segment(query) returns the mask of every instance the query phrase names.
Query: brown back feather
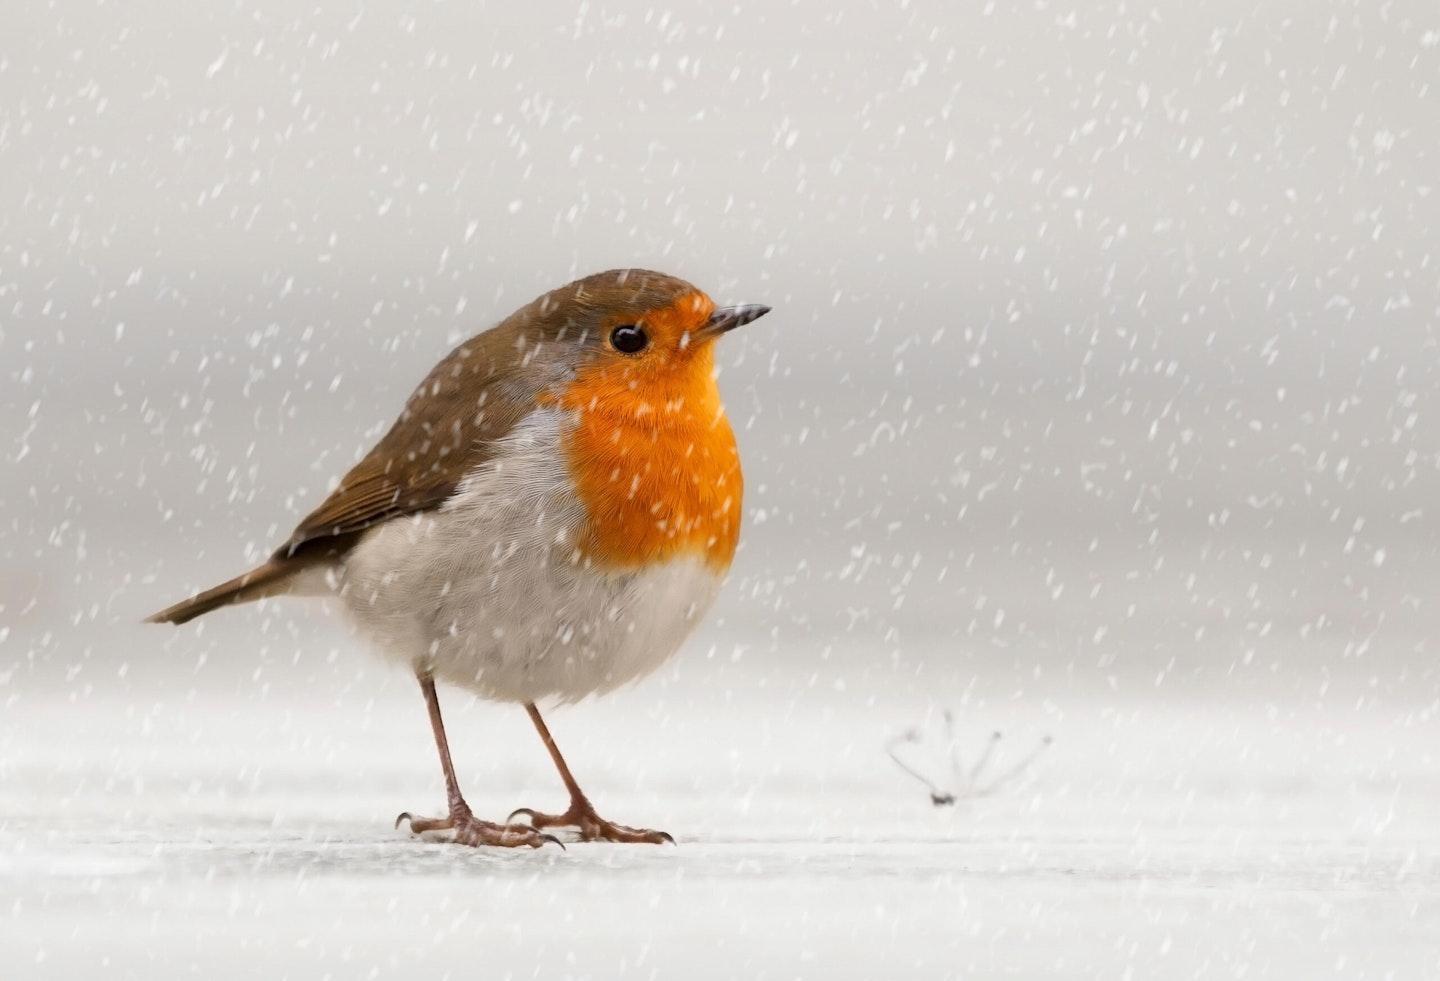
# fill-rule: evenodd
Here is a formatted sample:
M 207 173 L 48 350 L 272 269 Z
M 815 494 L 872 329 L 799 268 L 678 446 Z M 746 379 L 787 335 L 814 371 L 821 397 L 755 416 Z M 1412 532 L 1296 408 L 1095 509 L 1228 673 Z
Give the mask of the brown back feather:
M 283 559 L 320 549 L 348 550 L 361 530 L 395 517 L 435 508 L 451 496 L 464 476 L 491 456 L 495 442 L 505 436 L 535 405 L 535 388 L 514 377 L 519 331 L 507 324 L 466 341 L 440 362 L 414 392 L 392 428 L 344 478 L 326 500 L 299 524 L 288 541 L 274 555 Z

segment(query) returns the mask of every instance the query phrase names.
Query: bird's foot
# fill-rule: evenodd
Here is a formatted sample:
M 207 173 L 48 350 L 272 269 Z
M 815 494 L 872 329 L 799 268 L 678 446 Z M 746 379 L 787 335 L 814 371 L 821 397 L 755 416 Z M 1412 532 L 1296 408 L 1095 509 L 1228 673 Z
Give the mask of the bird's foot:
M 664 831 L 634 828 L 612 823 L 600 817 L 586 798 L 574 798 L 565 813 L 556 815 L 541 813 L 529 808 L 520 808 L 511 813 L 507 819 L 507 826 L 523 828 L 527 826 L 513 824 L 516 818 L 522 816 L 528 821 L 528 829 L 534 831 L 549 828 L 573 828 L 578 830 L 582 841 L 605 841 L 623 843 L 675 844 L 673 837 Z
M 423 818 L 404 812 L 398 816 L 395 823 L 397 829 L 402 822 L 408 822 L 412 833 L 419 834 L 430 831 L 454 831 L 453 839 L 456 843 L 474 847 L 485 846 L 538 848 L 549 842 L 565 847 L 556 836 L 543 833 L 536 828 L 508 824 L 503 825 L 477 819 L 462 800 L 451 806 L 450 814 L 443 818 Z

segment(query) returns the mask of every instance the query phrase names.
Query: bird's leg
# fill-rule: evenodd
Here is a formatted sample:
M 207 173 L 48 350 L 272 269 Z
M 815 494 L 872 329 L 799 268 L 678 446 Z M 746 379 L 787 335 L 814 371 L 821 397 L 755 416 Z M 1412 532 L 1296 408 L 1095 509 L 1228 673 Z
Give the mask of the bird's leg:
M 569 808 L 562 814 L 556 815 L 539 813 L 529 808 L 520 808 L 513 812 L 506 821 L 513 821 L 517 816 L 525 815 L 532 830 L 557 827 L 578 828 L 582 841 L 598 840 L 627 843 L 675 843 L 667 832 L 633 828 L 615 824 L 599 817 L 591 803 L 577 784 L 537 708 L 533 703 L 526 703 L 526 709 L 553 761 L 570 796 Z
M 441 830 L 453 830 L 455 842 L 471 846 L 490 845 L 505 847 L 529 846 L 538 848 L 547 842 L 561 843 L 554 837 L 530 828 L 502 825 L 477 819 L 461 794 L 453 765 L 433 679 L 427 672 L 417 675 L 426 702 L 445 780 L 449 814 L 443 818 L 420 818 L 404 812 L 396 818 L 396 827 L 407 820 L 413 833 Z

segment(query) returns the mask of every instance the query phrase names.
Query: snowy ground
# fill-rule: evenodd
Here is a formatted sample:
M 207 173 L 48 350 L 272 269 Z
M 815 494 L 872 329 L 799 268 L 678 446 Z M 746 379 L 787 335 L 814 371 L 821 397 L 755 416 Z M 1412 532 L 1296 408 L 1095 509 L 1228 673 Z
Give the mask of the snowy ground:
M 314 673 L 270 667 L 256 679 L 205 674 L 181 684 L 136 670 L 111 691 L 11 684 L 0 735 L 0 919 L 7 978 L 566 977 L 839 978 L 843 977 L 1440 978 L 1440 741 L 1433 709 L 1281 707 L 1274 703 L 1042 697 L 988 703 L 972 696 L 958 723 L 968 751 L 1002 727 L 1009 760 L 1049 733 L 1056 742 L 1028 776 L 993 795 L 941 809 L 885 756 L 885 741 L 916 724 L 930 740 L 908 747 L 915 764 L 944 775 L 935 709 L 952 690 L 839 670 L 831 677 L 688 660 L 683 668 L 611 698 L 551 713 L 552 725 L 580 778 L 607 817 L 671 830 L 678 848 L 584 844 L 535 852 L 477 851 L 417 840 L 389 826 L 398 810 L 434 811 L 442 799 L 420 699 L 405 680 L 365 661 Z M 517 805 L 561 805 L 557 784 L 521 711 L 450 694 L 446 701 L 460 774 L 476 810 L 498 817 Z

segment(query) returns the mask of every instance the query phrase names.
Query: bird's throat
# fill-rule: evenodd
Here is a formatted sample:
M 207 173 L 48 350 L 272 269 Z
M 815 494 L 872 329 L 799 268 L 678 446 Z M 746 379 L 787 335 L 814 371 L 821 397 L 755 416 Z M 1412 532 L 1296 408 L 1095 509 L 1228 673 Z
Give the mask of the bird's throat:
M 659 365 L 653 374 L 597 369 L 582 373 L 557 401 L 572 413 L 573 423 L 562 442 L 588 522 L 579 542 L 579 558 L 598 567 L 630 570 L 680 557 L 698 557 L 721 572 L 731 563 L 739 537 L 743 483 L 734 435 L 722 408 L 709 350 L 697 351 L 683 364 Z

